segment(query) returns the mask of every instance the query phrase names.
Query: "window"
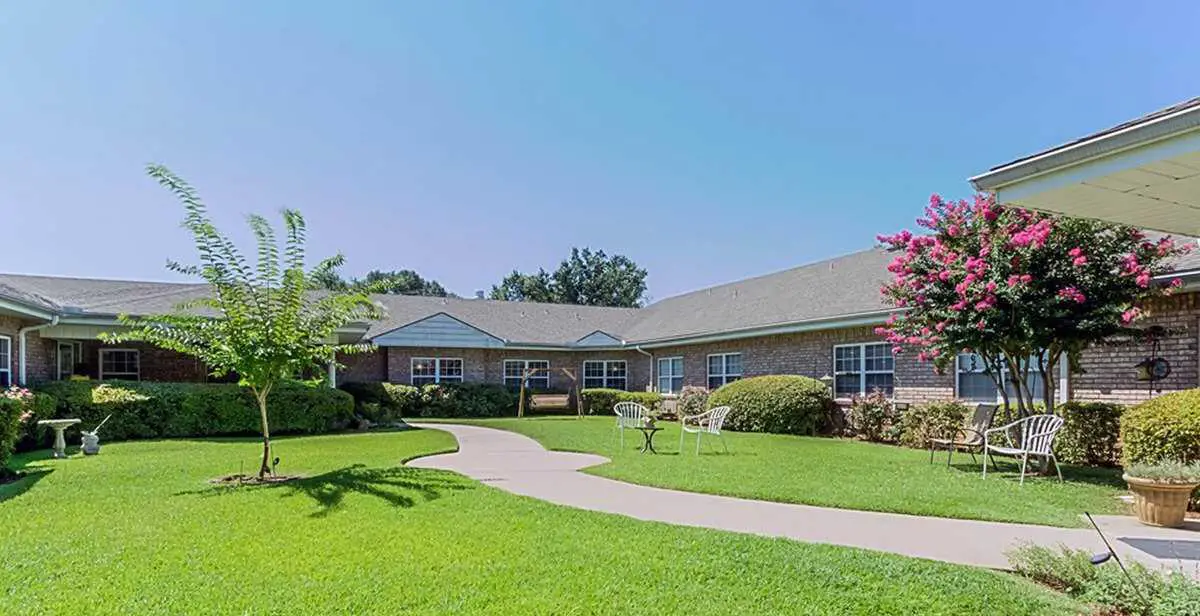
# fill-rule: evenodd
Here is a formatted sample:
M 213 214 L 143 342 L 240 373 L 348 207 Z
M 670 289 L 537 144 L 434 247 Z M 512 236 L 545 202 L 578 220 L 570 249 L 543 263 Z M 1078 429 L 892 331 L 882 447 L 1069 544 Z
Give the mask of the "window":
M 716 354 L 708 356 L 708 386 L 709 390 L 718 388 L 730 382 L 738 380 L 742 377 L 742 353 L 729 353 L 727 354 Z
M 607 388 L 623 390 L 627 389 L 627 381 L 626 362 L 622 360 L 610 360 L 598 361 L 585 361 L 583 365 L 584 380 L 583 388 Z
M 57 345 L 58 358 L 57 359 L 58 379 L 63 380 L 69 379 L 75 372 L 75 368 L 76 364 L 82 361 L 82 343 L 75 341 L 60 341 Z
M 682 388 L 683 382 L 683 357 L 670 357 L 657 359 L 658 375 L 658 389 L 660 393 L 667 393 L 674 394 L 679 393 Z
M 100 379 L 140 380 L 140 362 L 139 351 L 134 349 L 100 349 L 100 368 L 99 375 Z
M 549 361 L 543 360 L 504 360 L 503 364 L 505 385 L 514 390 L 519 390 L 526 369 L 535 369 L 539 371 L 530 375 L 525 383 L 527 388 L 544 391 L 549 389 L 550 383 Z
M 857 395 L 862 395 L 878 390 L 890 397 L 894 391 L 894 358 L 888 343 L 865 343 L 834 346 L 834 398 L 847 398 Z
M 411 358 L 411 364 L 410 383 L 415 386 L 437 383 L 454 382 L 463 382 L 463 360 L 454 358 Z
M 956 376 L 957 398 L 977 402 L 1000 402 L 1002 398 L 991 375 L 988 371 L 980 355 L 973 353 L 959 353 L 956 363 Z M 1029 366 L 1028 384 L 1036 400 L 1040 399 L 1043 386 L 1043 380 L 1036 367 L 1036 357 L 1031 357 L 1027 362 Z M 1056 395 L 1059 401 L 1065 401 L 1067 390 L 1067 371 L 1066 361 L 1060 360 Z M 1015 386 L 1007 377 L 1007 367 L 1002 367 L 1005 387 L 1010 397 L 1015 397 Z
M 13 384 L 11 370 L 11 338 L 4 336 L 0 336 L 0 387 L 8 387 Z

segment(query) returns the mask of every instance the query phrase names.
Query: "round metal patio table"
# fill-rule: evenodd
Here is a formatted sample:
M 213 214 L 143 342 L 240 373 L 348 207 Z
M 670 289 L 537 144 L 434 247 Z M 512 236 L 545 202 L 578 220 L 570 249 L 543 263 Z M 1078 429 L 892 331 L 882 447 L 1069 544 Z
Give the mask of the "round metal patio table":
M 653 438 L 656 433 L 663 429 L 655 426 L 639 426 L 635 428 L 642 433 L 644 438 L 644 444 L 640 451 L 642 453 L 646 453 L 647 451 L 653 454 L 657 454 L 657 452 L 654 448 L 653 443 Z

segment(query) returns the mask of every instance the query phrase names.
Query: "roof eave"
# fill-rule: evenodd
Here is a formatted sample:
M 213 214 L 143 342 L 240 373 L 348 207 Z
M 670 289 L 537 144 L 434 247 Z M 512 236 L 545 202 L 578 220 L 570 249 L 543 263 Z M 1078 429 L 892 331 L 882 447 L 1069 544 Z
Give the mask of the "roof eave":
M 970 182 L 977 191 L 993 192 L 1006 186 L 1091 160 L 1111 155 L 1125 150 L 1142 146 L 1200 128 L 1200 104 L 1169 114 L 1075 143 L 1049 150 L 1043 153 L 1009 163 L 970 178 Z

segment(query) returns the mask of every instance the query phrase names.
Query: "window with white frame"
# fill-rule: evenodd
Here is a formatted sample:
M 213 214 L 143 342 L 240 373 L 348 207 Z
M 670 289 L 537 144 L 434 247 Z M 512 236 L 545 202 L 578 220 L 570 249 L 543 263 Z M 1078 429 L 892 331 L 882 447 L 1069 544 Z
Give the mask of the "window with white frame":
M 583 372 L 584 376 L 583 383 L 583 388 L 605 388 L 627 390 L 627 369 L 625 360 L 594 360 L 583 362 Z
M 863 395 L 878 390 L 890 397 L 894 392 L 894 357 L 888 343 L 862 343 L 860 344 L 840 345 L 834 346 L 834 394 L 836 398 L 847 398 L 857 395 Z
M 12 347 L 11 338 L 7 336 L 0 336 L 0 387 L 8 387 L 13 384 L 12 373 Z
M 537 370 L 526 379 L 526 387 L 535 390 L 548 390 L 550 386 L 549 360 L 516 360 L 508 359 L 503 364 L 505 385 L 514 390 L 519 390 L 523 378 L 526 370 Z
M 725 354 L 713 354 L 708 356 L 708 386 L 710 390 L 718 388 L 728 383 L 738 380 L 742 377 L 742 353 L 727 353 Z
M 100 369 L 99 374 L 99 379 L 140 380 L 140 358 L 139 351 L 135 349 L 100 349 L 99 356 Z
M 956 367 L 956 391 L 959 399 L 977 402 L 999 402 L 1003 399 L 981 356 L 974 353 L 961 353 L 957 356 Z M 1027 383 L 1036 400 L 1041 398 L 1044 382 L 1036 367 L 1037 360 L 1035 355 L 1022 364 L 1022 369 L 1028 366 Z M 1058 364 L 1056 395 L 1058 401 L 1065 401 L 1067 394 L 1067 361 L 1061 359 Z M 1007 367 L 1001 365 L 1002 381 L 1010 397 L 1016 397 L 1016 385 L 1009 380 Z
M 658 381 L 658 389 L 660 393 L 668 394 L 675 394 L 679 393 L 683 385 L 683 357 L 668 357 L 657 359 Z
M 411 358 L 410 384 L 416 386 L 439 383 L 454 382 L 463 382 L 463 360 L 456 358 Z

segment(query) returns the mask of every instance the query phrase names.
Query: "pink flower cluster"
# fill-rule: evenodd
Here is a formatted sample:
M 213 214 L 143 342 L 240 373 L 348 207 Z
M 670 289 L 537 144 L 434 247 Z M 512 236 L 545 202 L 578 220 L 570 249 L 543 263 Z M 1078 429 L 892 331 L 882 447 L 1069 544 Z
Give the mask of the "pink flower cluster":
M 1035 248 L 1041 248 L 1046 244 L 1053 227 L 1053 221 L 1049 218 L 1044 218 L 1026 227 L 1012 229 L 1012 234 L 1009 240 L 1009 245 L 1013 247 L 1022 247 L 1031 246 Z
M 1072 262 L 1075 267 L 1081 267 L 1087 264 L 1088 260 L 1082 248 L 1076 247 L 1070 250 L 1068 254 L 1072 258 Z
M 1086 301 L 1085 295 L 1074 286 L 1068 286 L 1059 290 L 1057 294 L 1059 297 L 1082 304 Z

